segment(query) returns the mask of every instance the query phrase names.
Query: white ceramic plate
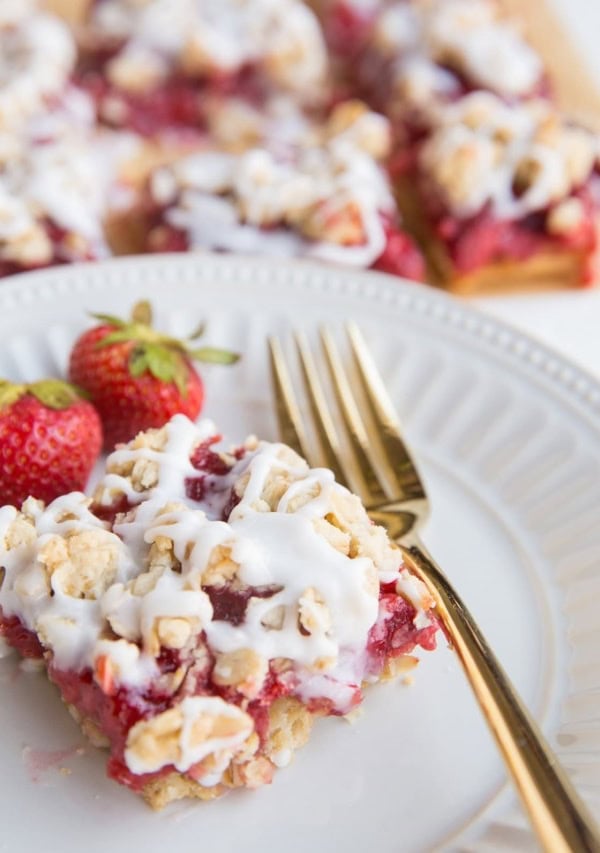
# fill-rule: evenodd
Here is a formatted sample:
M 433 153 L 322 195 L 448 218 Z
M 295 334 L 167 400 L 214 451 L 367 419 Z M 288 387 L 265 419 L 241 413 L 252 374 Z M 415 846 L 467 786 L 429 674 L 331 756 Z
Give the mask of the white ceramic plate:
M 0 375 L 27 380 L 63 371 L 71 341 L 86 324 L 86 310 L 124 312 L 142 295 L 154 301 L 161 326 L 174 332 L 190 331 L 202 317 L 209 319 L 208 342 L 241 350 L 245 358 L 234 369 L 206 368 L 207 412 L 234 441 L 251 431 L 275 439 L 265 347 L 266 333 L 287 333 L 293 324 L 312 335 L 323 320 L 339 328 L 346 317 L 360 320 L 424 471 L 435 509 L 426 540 L 474 612 L 525 699 L 593 807 L 597 807 L 600 782 L 600 524 L 600 385 L 534 342 L 432 290 L 374 274 L 351 274 L 315 266 L 217 257 L 178 256 L 129 260 L 20 277 L 0 285 Z M 214 804 L 179 804 L 156 816 L 137 798 L 104 777 L 104 755 L 87 746 L 44 677 L 23 672 L 14 657 L 1 661 L 0 752 L 0 851 L 164 851 L 344 851 L 519 850 L 534 846 L 492 743 L 452 653 L 442 645 L 437 653 L 424 655 L 413 686 L 390 685 L 369 691 L 365 715 L 353 725 L 334 719 L 320 722 L 310 743 L 268 789 L 234 794 Z

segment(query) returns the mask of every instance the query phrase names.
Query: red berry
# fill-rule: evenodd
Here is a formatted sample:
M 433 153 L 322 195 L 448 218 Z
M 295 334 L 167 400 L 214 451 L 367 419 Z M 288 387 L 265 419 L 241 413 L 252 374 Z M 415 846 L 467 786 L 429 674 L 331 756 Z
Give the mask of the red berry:
M 150 326 L 150 309 L 147 303 L 140 303 L 134 310 L 131 322 L 125 322 L 117 318 L 95 315 L 103 322 L 82 335 L 76 342 L 70 355 L 69 374 L 70 380 L 87 391 L 101 417 L 104 430 L 105 448 L 112 449 L 116 443 L 130 441 L 138 432 L 154 427 L 161 427 L 175 414 L 182 413 L 194 420 L 200 413 L 204 398 L 203 384 L 193 365 L 193 360 L 208 361 L 226 364 L 238 360 L 236 355 L 211 348 L 193 349 L 187 344 L 157 332 Z
M 17 386 L 4 381 L 0 382 L 0 503 L 20 506 L 29 495 L 48 502 L 64 493 L 83 490 L 102 447 L 102 430 L 100 420 L 93 406 L 85 400 L 70 386 L 57 380 Z

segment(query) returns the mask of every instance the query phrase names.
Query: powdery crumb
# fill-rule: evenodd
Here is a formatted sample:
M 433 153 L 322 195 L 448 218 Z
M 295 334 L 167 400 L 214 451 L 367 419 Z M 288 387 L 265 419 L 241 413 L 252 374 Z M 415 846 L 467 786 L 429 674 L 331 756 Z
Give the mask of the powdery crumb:
M 0 659 L 7 658 L 14 655 L 15 653 L 14 649 L 12 648 L 4 638 L 0 636 Z
M 362 705 L 360 705 L 342 717 L 347 722 L 352 725 L 356 723 L 364 714 L 364 709 Z
M 19 662 L 19 668 L 21 672 L 26 673 L 34 674 L 42 672 L 44 669 L 44 661 L 41 659 L 25 658 Z

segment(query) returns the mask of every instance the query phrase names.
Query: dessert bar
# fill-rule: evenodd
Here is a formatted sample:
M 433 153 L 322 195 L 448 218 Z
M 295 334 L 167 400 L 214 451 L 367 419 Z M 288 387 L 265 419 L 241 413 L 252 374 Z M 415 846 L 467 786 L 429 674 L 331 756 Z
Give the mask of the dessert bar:
M 300 124 L 296 134 L 269 135 L 262 146 L 235 153 L 209 149 L 179 159 L 154 171 L 149 180 L 145 202 L 139 207 L 146 225 L 137 231 L 144 234 L 143 251 L 177 251 L 199 249 L 318 259 L 348 267 L 379 269 L 418 280 L 424 278 L 424 264 L 418 248 L 402 228 L 390 184 L 380 162 L 388 152 L 390 136 L 387 121 L 355 100 L 337 106 L 326 121 L 316 124 Z
M 399 198 L 432 266 L 451 289 L 464 293 L 518 288 L 575 286 L 595 281 L 598 270 L 598 205 L 600 198 L 599 152 L 597 137 L 583 127 L 566 121 L 547 100 L 530 100 L 510 105 L 491 93 L 475 92 L 446 107 L 436 128 L 418 148 L 413 170 L 399 178 Z
M 315 717 L 348 714 L 360 704 L 365 686 L 415 667 L 414 648 L 434 649 L 437 624 L 426 588 L 404 567 L 401 553 L 382 528 L 372 524 L 358 498 L 336 483 L 330 470 L 312 469 L 286 445 L 251 440 L 230 452 L 219 451 L 214 427 L 206 420 L 197 426 L 179 414 L 162 429 L 145 432 L 112 453 L 92 501 L 79 492 L 62 496 L 47 506 L 29 498 L 20 511 L 10 505 L 0 509 L 0 634 L 26 657 L 43 658 L 49 675 L 76 720 L 95 744 L 109 749 L 108 775 L 144 797 L 156 809 L 184 796 L 209 800 L 237 787 L 254 788 L 269 782 L 306 741 Z

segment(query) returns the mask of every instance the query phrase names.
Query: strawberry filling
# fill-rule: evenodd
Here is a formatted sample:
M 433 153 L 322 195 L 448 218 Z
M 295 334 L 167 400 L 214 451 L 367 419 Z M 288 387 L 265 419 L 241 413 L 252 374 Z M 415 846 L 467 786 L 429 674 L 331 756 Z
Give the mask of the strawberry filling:
M 124 91 L 111 83 L 104 74 L 103 61 L 90 61 L 79 71 L 77 82 L 93 98 L 99 119 L 107 124 L 126 128 L 143 136 L 151 136 L 167 131 L 185 132 L 206 130 L 205 104 L 219 99 L 233 96 L 242 98 L 257 106 L 266 97 L 266 90 L 256 68 L 248 66 L 234 74 L 222 72 L 213 74 L 209 79 L 199 80 L 180 73 L 173 73 L 158 84 L 136 93 Z
M 375 12 L 345 2 L 341 0 L 336 0 L 328 11 L 324 25 L 325 35 L 328 44 L 334 54 L 347 60 L 353 60 L 364 48 L 370 35 Z
M 58 225 L 52 219 L 46 219 L 43 224 L 53 247 L 53 255 L 49 260 L 37 263 L 21 263 L 14 261 L 0 259 L 0 277 L 12 275 L 23 272 L 71 263 L 75 260 L 84 261 L 96 260 L 96 256 L 90 246 L 84 253 L 74 258 L 72 252 L 68 249 L 70 232 Z
M 9 617 L 4 616 L 0 607 L 0 637 L 3 637 L 9 645 L 17 650 L 24 658 L 31 659 L 39 659 L 43 657 L 43 649 L 36 635 L 25 627 L 18 618 L 13 616 Z
M 152 673 L 140 688 L 120 684 L 110 659 L 102 654 L 95 658 L 93 667 L 65 669 L 57 665 L 50 650 L 44 649 L 36 636 L 16 616 L 5 616 L 0 609 L 0 635 L 25 657 L 46 657 L 49 678 L 57 685 L 64 701 L 105 739 L 110 750 L 107 772 L 110 777 L 136 791 L 176 770 L 172 764 L 152 773 L 136 774 L 127 766 L 126 755 L 129 730 L 139 721 L 153 718 L 190 697 L 215 696 L 246 710 L 252 717 L 263 749 L 269 733 L 269 710 L 277 698 L 289 696 L 298 698 L 315 715 L 339 715 L 347 712 L 362 701 L 362 682 L 364 678 L 377 679 L 391 659 L 410 653 L 418 646 L 428 650 L 435 648 L 436 623 L 420 629 L 415 623 L 417 612 L 414 606 L 399 594 L 393 582 L 380 586 L 377 619 L 368 632 L 364 650 L 347 649 L 357 662 L 356 683 L 348 682 L 348 675 L 325 677 L 323 690 L 303 700 L 307 674 L 290 660 L 288 665 L 280 658 L 271 662 L 259 693 L 248 700 L 241 687 L 222 686 L 215 672 L 216 657 L 204 631 L 192 636 L 181 649 L 168 648 L 163 645 L 150 661 Z M 232 461 L 215 452 L 213 446 L 221 437 L 214 436 L 199 443 L 191 452 L 190 461 L 199 476 L 186 479 L 188 496 L 203 502 L 203 508 L 218 513 L 225 522 L 238 499 L 232 487 L 231 469 L 249 452 L 242 447 L 232 453 Z M 246 585 L 235 577 L 201 586 L 212 606 L 212 621 L 240 628 L 246 621 L 248 608 L 253 600 L 271 598 L 281 592 L 282 587 L 275 584 L 259 586 Z M 92 506 L 93 511 L 112 527 L 121 514 L 133 508 L 126 498 L 119 498 L 109 507 Z M 185 774 L 192 780 L 199 771 L 199 766 L 192 766 Z M 136 642 L 142 655 L 146 654 L 141 639 Z
M 386 236 L 386 245 L 383 252 L 373 265 L 373 269 L 417 281 L 422 281 L 425 276 L 425 266 L 423 257 L 412 238 L 405 232 L 395 227 L 388 221 L 385 226 Z
M 488 264 L 503 260 L 524 261 L 543 251 L 554 250 L 565 250 L 580 251 L 593 256 L 598 248 L 598 236 L 596 224 L 598 205 L 592 183 L 577 190 L 574 197 L 582 201 L 584 213 L 582 221 L 571 231 L 561 235 L 549 233 L 547 224 L 550 208 L 530 214 L 519 220 L 504 220 L 496 218 L 487 207 L 469 219 L 460 219 L 443 210 L 439 205 L 430 205 L 430 225 L 434 234 L 446 247 L 454 267 L 458 274 L 468 274 Z M 583 283 L 587 284 L 592 280 L 586 276 Z
M 161 778 L 176 769 L 170 765 L 156 772 L 141 775 L 132 773 L 127 766 L 124 756 L 129 729 L 139 720 L 150 718 L 177 704 L 186 696 L 216 695 L 240 705 L 247 702 L 235 689 L 222 687 L 213 683 L 211 677 L 215 659 L 203 643 L 201 634 L 199 648 L 202 653 L 195 658 L 194 650 L 185 653 L 162 648 L 157 660 L 159 675 L 143 690 L 116 686 L 99 665 L 95 673 L 90 669 L 64 671 L 49 663 L 49 677 L 58 687 L 65 703 L 75 708 L 82 718 L 92 721 L 108 742 L 111 754 L 107 767 L 108 776 L 136 791 L 140 791 L 147 783 Z M 428 650 L 435 648 L 436 625 L 419 629 L 413 624 L 416 612 L 413 606 L 395 592 L 394 583 L 381 586 L 379 619 L 370 631 L 367 644 L 367 674 L 377 678 L 388 660 L 412 652 L 417 645 Z M 260 694 L 248 704 L 246 710 L 254 719 L 257 733 L 263 743 L 268 733 L 268 711 L 274 701 L 283 696 L 294 695 L 298 685 L 292 672 L 276 673 L 272 666 Z M 276 589 L 248 589 L 242 592 L 224 588 L 206 588 L 215 609 L 215 618 L 237 625 L 242 624 L 248 600 L 253 596 L 266 597 L 275 593 Z M 5 617 L 0 612 L 0 635 L 25 657 L 42 657 L 43 650 L 36 636 L 15 617 Z M 308 703 L 309 710 L 320 715 L 341 714 L 328 698 L 316 698 Z M 187 672 L 176 691 L 169 690 L 169 675 L 183 666 Z M 354 708 L 362 699 L 361 686 L 356 684 L 351 702 Z M 192 779 L 193 767 L 188 774 Z
M 371 266 L 372 269 L 421 282 L 425 276 L 425 267 L 422 255 L 413 239 L 404 231 L 395 225 L 388 215 L 380 214 L 385 229 L 386 243 L 384 250 Z M 191 247 L 189 238 L 186 232 L 176 228 L 165 222 L 164 216 L 168 208 L 162 208 L 151 215 L 152 224 L 148 231 L 147 241 L 145 249 L 150 252 L 182 252 L 189 251 Z M 265 228 L 265 232 L 272 230 Z

